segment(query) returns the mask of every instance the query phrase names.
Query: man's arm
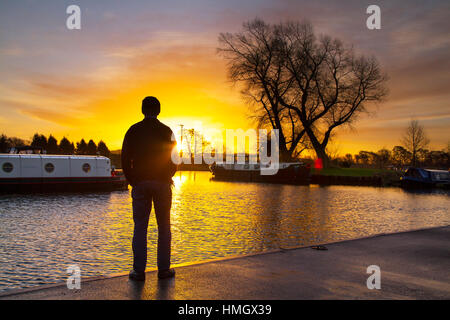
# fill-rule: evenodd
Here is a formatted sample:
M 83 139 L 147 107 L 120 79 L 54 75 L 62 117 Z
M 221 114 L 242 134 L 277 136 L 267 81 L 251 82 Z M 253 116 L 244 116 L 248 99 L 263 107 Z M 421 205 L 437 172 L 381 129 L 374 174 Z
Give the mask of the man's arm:
M 172 153 L 176 147 L 176 141 L 174 138 L 173 132 L 169 129 L 168 137 L 167 138 L 169 146 L 169 157 L 168 172 L 171 178 L 172 177 L 175 175 L 175 174 L 177 170 L 177 166 L 172 160 Z
M 131 136 L 131 130 L 128 130 L 125 136 L 122 147 L 121 156 L 122 168 L 125 176 L 130 185 L 134 186 L 133 171 L 133 148 Z

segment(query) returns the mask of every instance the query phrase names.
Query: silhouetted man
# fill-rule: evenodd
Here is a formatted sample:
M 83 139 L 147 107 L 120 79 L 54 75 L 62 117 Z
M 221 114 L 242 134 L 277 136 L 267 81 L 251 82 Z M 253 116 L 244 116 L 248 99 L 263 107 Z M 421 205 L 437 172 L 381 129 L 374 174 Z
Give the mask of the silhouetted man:
M 134 258 L 133 269 L 129 275 L 130 279 L 141 281 L 145 281 L 145 271 L 147 260 L 147 232 L 150 213 L 153 201 L 158 227 L 158 240 L 157 261 L 159 278 L 167 278 L 175 276 L 175 270 L 170 268 L 171 235 L 170 226 L 170 214 L 172 195 L 172 178 L 176 171 L 176 166 L 171 160 L 171 153 L 175 143 L 172 140 L 172 132 L 170 128 L 160 122 L 157 118 L 160 112 L 160 102 L 154 97 L 146 97 L 142 103 L 142 112 L 145 116 L 144 120 L 131 126 L 125 136 L 122 149 L 122 165 L 125 176 L 132 187 L 132 198 L 134 229 L 132 245 Z

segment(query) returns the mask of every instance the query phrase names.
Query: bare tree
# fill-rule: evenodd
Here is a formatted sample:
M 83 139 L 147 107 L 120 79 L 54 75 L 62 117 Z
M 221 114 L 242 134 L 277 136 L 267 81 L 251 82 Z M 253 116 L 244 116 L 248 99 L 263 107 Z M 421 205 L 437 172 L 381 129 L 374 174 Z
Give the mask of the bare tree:
M 281 58 L 279 38 L 273 27 L 258 19 L 243 24 L 243 32 L 234 34 L 226 33 L 220 34 L 219 41 L 221 46 L 218 50 L 228 61 L 230 79 L 235 82 L 243 84 L 242 94 L 246 100 L 254 109 L 254 119 L 260 128 L 268 127 L 279 130 L 280 146 L 280 155 L 282 159 L 291 157 L 299 143 L 306 133 L 298 124 L 298 119 L 294 113 L 281 105 L 277 96 L 286 94 L 291 84 L 286 77 Z
M 381 71 L 377 59 L 354 55 L 353 48 L 344 46 L 341 41 L 324 36 L 318 38 L 313 34 L 312 26 L 308 23 L 290 22 L 271 25 L 258 19 L 243 24 L 243 31 L 234 34 L 222 33 L 219 38 L 220 46 L 218 50 L 227 59 L 230 79 L 234 82 L 243 84 L 242 93 L 255 108 L 255 116 L 260 126 L 269 126 L 280 131 L 280 151 L 282 159 L 291 157 L 296 149 L 311 146 L 326 167 L 329 163 L 329 158 L 326 152 L 326 147 L 332 136 L 333 130 L 342 125 L 352 123 L 359 113 L 366 111 L 366 103 L 370 101 L 379 102 L 386 94 L 385 81 L 387 77 Z
M 418 120 L 411 120 L 411 121 L 402 139 L 402 143 L 406 150 L 411 153 L 411 165 L 416 167 L 417 161 L 418 153 L 424 149 L 429 144 L 429 140 L 425 135 L 423 127 L 419 124 Z

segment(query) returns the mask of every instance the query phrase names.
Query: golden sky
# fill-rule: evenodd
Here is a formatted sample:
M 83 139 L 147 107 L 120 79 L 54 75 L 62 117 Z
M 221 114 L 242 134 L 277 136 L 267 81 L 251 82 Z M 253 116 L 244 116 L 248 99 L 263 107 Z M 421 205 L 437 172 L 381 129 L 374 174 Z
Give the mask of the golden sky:
M 444 1 L 428 2 L 420 1 L 381 1 L 382 30 L 368 30 L 365 25 L 365 5 L 358 1 L 193 1 L 188 3 L 184 1 L 76 1 L 82 11 L 82 30 L 67 30 L 65 9 L 70 3 L 63 1 L 29 1 L 25 4 L 14 1 L 1 1 L 0 9 L 0 133 L 29 139 L 36 132 L 77 141 L 82 138 L 98 140 L 103 139 L 111 149 L 119 149 L 128 126 L 142 119 L 141 100 L 151 94 L 160 100 L 162 108 L 160 119 L 177 132 L 179 123 L 188 128 L 200 125 L 204 128 L 235 129 L 252 127 L 249 110 L 240 96 L 238 87 L 233 86 L 227 79 L 225 62 L 216 52 L 218 33 L 238 31 L 243 22 L 257 16 L 270 22 L 306 18 L 313 23 L 317 33 L 330 34 L 354 45 L 359 52 L 375 55 L 390 76 L 389 85 L 390 94 L 387 101 L 371 108 L 371 114 L 363 116 L 352 129 L 339 129 L 332 147 L 342 153 L 390 148 L 400 143 L 401 135 L 411 118 L 418 119 L 424 126 L 434 148 L 445 148 L 450 139 L 450 93 L 448 86 L 450 76 L 449 3 Z

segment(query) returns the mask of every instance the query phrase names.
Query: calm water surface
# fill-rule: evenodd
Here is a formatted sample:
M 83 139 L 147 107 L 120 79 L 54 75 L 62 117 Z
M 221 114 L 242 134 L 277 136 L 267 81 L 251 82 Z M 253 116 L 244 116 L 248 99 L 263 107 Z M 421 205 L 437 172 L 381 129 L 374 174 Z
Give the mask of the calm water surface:
M 173 241 L 172 246 L 172 262 L 176 264 L 227 256 L 257 252 L 283 247 L 302 245 L 361 237 L 384 232 L 388 233 L 450 224 L 450 193 L 410 193 L 398 188 L 384 188 L 337 186 L 326 187 L 277 185 L 210 181 L 211 174 L 207 172 L 180 172 L 176 174 L 173 195 L 172 224 Z M 96 194 L 10 195 L 0 195 L 0 291 L 62 281 L 67 278 L 66 268 L 75 263 L 80 266 L 82 277 L 104 275 L 129 271 L 132 265 L 131 241 L 133 228 L 130 191 Z M 149 243 L 148 268 L 156 267 L 156 245 L 157 233 L 156 222 L 152 214 L 149 227 Z

